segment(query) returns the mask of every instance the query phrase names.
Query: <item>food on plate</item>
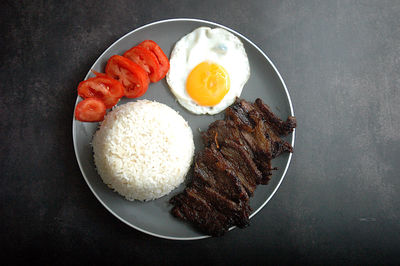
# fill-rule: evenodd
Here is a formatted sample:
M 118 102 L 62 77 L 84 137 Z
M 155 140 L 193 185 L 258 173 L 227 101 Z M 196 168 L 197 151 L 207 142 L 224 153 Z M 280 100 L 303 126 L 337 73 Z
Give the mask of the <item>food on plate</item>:
M 194 152 L 193 134 L 187 122 L 173 109 L 163 104 L 146 100 L 140 100 L 136 102 L 130 102 L 116 107 L 107 114 L 99 129 L 95 134 L 92 141 L 96 168 L 104 183 L 127 199 L 145 201 L 156 199 L 165 195 L 182 183 L 191 165 Z
M 137 64 L 125 57 L 118 55 L 113 55 L 108 61 L 105 69 L 105 73 L 111 77 L 121 82 L 124 87 L 125 96 L 129 98 L 136 98 L 141 96 L 147 91 L 150 81 L 147 72 L 143 69 Z
M 225 110 L 225 119 L 216 121 L 211 124 L 206 132 L 202 134 L 205 149 L 196 155 L 194 166 L 194 177 L 183 192 L 174 196 L 170 201 L 174 206 L 171 211 L 173 215 L 192 224 L 204 233 L 214 236 L 223 235 L 231 226 L 246 227 L 249 223 L 249 217 L 251 210 L 249 203 L 249 199 L 253 194 L 258 184 L 267 184 L 270 179 L 274 169 L 271 165 L 271 159 L 275 158 L 285 152 L 293 152 L 292 146 L 280 137 L 290 134 L 296 126 L 296 117 L 289 116 L 286 122 L 277 117 L 263 101 L 259 99 L 252 103 L 237 98 L 235 103 Z
M 104 103 L 107 109 L 111 108 L 117 104 L 122 96 L 130 98 L 136 98 L 142 96 L 147 90 L 150 82 L 156 82 L 164 78 L 169 69 L 169 60 L 159 46 L 154 41 L 146 40 L 125 52 L 123 56 L 117 55 L 112 56 L 108 61 L 105 70 L 106 74 L 100 73 L 92 71 L 97 76 L 81 82 L 78 86 L 78 95 L 84 99 L 89 98 L 96 98 Z M 93 116 L 92 112 L 87 115 L 81 112 L 91 112 L 90 109 L 81 109 L 79 115 L 75 119 L 85 122 L 97 122 L 103 119 L 91 121 L 78 119 L 81 117 Z
M 196 114 L 215 114 L 220 112 L 229 106 L 234 102 L 235 98 L 240 96 L 243 88 L 250 75 L 250 67 L 246 52 L 240 39 L 225 29 L 219 28 L 200 27 L 182 38 L 176 43 L 170 57 L 170 69 L 166 78 L 168 85 L 180 104 L 188 110 Z
M 186 85 L 186 90 L 188 94 L 192 99 L 196 99 L 196 101 L 199 105 L 206 106 L 212 106 L 217 105 L 224 96 L 229 92 L 230 86 L 230 81 L 228 72 L 221 66 L 217 64 L 207 61 L 199 64 L 191 71 L 187 78 Z M 204 73 L 209 73 L 205 77 Z
M 85 122 L 97 122 L 102 121 L 106 113 L 106 106 L 103 102 L 102 100 L 95 98 L 87 98 L 78 103 L 75 110 L 75 118 L 78 120 Z
M 160 70 L 161 74 L 160 75 L 160 79 L 163 79 L 166 75 L 169 70 L 170 66 L 170 62 L 169 62 L 168 58 L 160 47 L 157 43 L 151 40 L 146 40 L 141 43 L 138 45 L 150 51 L 157 57 L 159 65 L 160 65 Z
M 138 64 L 140 66 L 146 71 L 149 76 L 151 82 L 156 82 L 160 80 L 162 74 L 160 69 L 160 65 L 157 58 L 154 53 L 153 53 L 145 48 L 140 46 L 134 46 L 123 54 L 123 56 Z
M 103 101 L 107 109 L 112 107 L 117 104 L 120 99 L 124 94 L 124 88 L 122 84 L 118 81 L 104 74 L 95 72 L 96 77 L 90 78 L 86 80 L 79 83 L 78 88 L 78 95 L 84 99 L 89 98 L 97 98 Z

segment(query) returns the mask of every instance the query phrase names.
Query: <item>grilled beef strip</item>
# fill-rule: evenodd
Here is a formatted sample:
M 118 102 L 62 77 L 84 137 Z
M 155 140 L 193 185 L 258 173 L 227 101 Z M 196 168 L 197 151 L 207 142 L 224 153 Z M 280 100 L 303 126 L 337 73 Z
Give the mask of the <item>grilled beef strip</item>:
M 171 212 L 177 217 L 190 222 L 193 224 L 203 232 L 210 235 L 215 236 L 219 236 L 224 234 L 229 228 L 229 218 L 210 206 L 207 200 L 204 199 L 196 193 L 190 187 L 181 194 L 176 195 L 171 199 L 171 203 L 175 205 Z
M 274 158 L 278 156 L 284 152 L 292 152 L 292 148 L 290 144 L 282 139 L 276 134 L 271 126 L 268 122 L 264 120 L 261 113 L 255 109 L 251 111 L 250 110 L 249 115 L 250 119 L 256 124 L 255 130 L 255 134 L 257 139 L 262 146 L 267 150 L 266 156 L 270 158 Z
M 229 163 L 216 148 L 215 145 L 210 145 L 212 146 L 204 149 L 202 156 L 199 157 L 199 163 L 204 163 L 202 164 L 208 168 L 203 170 L 208 172 L 209 176 L 212 175 L 216 182 L 214 184 L 213 188 L 229 199 L 235 202 L 239 203 L 243 201 L 247 202 L 249 199 L 248 195 L 243 185 L 240 181 L 235 170 L 229 165 Z M 202 178 L 195 178 L 194 182 L 201 181 L 204 177 Z
M 253 150 L 252 149 L 247 142 L 243 137 L 242 133 L 240 130 L 232 120 L 217 120 L 210 125 L 207 131 L 202 133 L 203 142 L 205 147 L 207 147 L 216 142 L 219 144 L 222 144 L 227 141 L 233 141 L 239 145 L 249 154 L 250 158 L 254 158 Z
M 251 210 L 247 202 L 243 202 L 237 203 L 230 200 L 213 189 L 207 186 L 198 187 L 194 186 L 190 188 L 195 190 L 197 194 L 201 195 L 201 197 L 207 200 L 210 206 L 214 208 L 219 212 L 229 218 L 225 227 L 227 229 L 232 226 L 236 225 L 242 228 L 249 224 L 249 217 Z
M 216 219 L 218 227 L 212 226 L 208 233 L 217 236 L 222 234 L 232 226 L 236 225 L 240 227 L 248 226 L 249 220 L 249 215 L 251 212 L 248 202 L 249 198 L 236 173 L 229 165 L 225 158 L 219 152 L 213 144 L 211 147 L 206 149 L 197 156 L 194 169 L 194 177 L 190 185 L 185 189 L 184 193 L 176 195 L 171 199 L 171 203 L 175 205 L 172 214 L 179 218 L 189 221 L 193 223 L 192 219 L 199 219 L 199 216 L 205 216 L 204 220 L 211 219 Z M 198 222 L 198 226 L 202 231 L 210 225 L 201 218 Z M 193 201 L 195 202 L 193 206 L 187 203 Z M 205 212 L 212 212 L 207 217 Z
M 253 163 L 249 163 L 251 168 L 255 166 L 255 172 L 261 172 L 261 176 L 260 181 L 256 184 L 266 184 L 270 178 L 272 171 L 270 160 L 263 155 L 263 153 L 257 152 L 259 154 L 255 154 L 252 150 L 256 151 L 260 149 L 259 147 L 257 150 L 257 141 L 252 133 L 245 131 L 240 131 L 238 127 L 232 120 L 228 119 L 229 120 L 218 120 L 214 122 L 210 125 L 208 130 L 202 133 L 203 140 L 205 147 L 209 146 L 216 141 L 220 146 L 224 147 L 226 142 L 233 142 L 238 144 L 249 155 L 243 155 L 245 156 L 253 161 Z
M 248 191 L 249 196 L 252 196 L 257 184 L 259 184 L 262 177 L 261 173 L 248 153 L 238 144 L 230 140 L 225 140 L 222 144 L 220 150 L 226 160 L 229 161 L 233 168 L 240 174 L 242 183 L 246 183 L 250 186 L 247 190 L 247 185 L 246 187 L 247 193 Z
M 195 162 L 194 171 L 194 177 L 189 187 L 196 187 L 199 192 L 204 195 L 213 195 L 214 201 L 210 200 L 212 205 L 220 211 L 224 213 L 226 212 L 222 210 L 230 210 L 235 213 L 234 220 L 239 227 L 248 225 L 248 218 L 251 210 L 248 204 L 248 198 L 243 189 L 237 182 L 237 181 L 228 175 L 226 176 L 222 176 L 223 180 L 219 177 L 215 178 L 216 174 L 206 166 L 201 160 Z M 232 189 L 235 193 L 232 193 Z
M 277 135 L 282 136 L 286 136 L 292 132 L 293 132 L 293 130 L 297 125 L 296 118 L 292 116 L 289 116 L 285 122 L 275 115 L 271 110 L 269 106 L 265 104 L 260 98 L 256 99 L 255 104 L 263 114 L 264 118 L 274 129 Z
M 279 137 L 289 135 L 296 126 L 296 119 L 290 116 L 285 122 L 272 113 L 269 107 L 258 98 L 254 104 L 236 98 L 236 102 L 225 110 L 225 120 L 217 120 L 210 125 L 207 131 L 202 133 L 203 143 L 206 148 L 195 157 L 194 175 L 192 180 L 183 193 L 174 196 L 170 201 L 174 206 L 171 211 L 176 217 L 190 222 L 203 232 L 215 236 L 223 235 L 231 226 L 243 227 L 248 225 L 251 211 L 249 204 L 249 196 L 252 196 L 257 184 L 267 184 L 272 174 L 271 160 L 284 152 L 292 152 L 293 150 L 290 144 Z
M 240 102 L 236 101 L 234 105 L 228 108 L 226 111 L 228 119 L 227 121 L 231 121 L 237 128 L 243 128 L 239 131 L 241 138 L 241 143 L 245 143 L 244 147 L 249 147 L 246 149 L 251 151 L 252 156 L 251 156 L 253 160 L 262 174 L 261 184 L 266 184 L 270 179 L 271 173 L 270 161 L 273 157 L 273 148 L 274 146 L 267 136 L 265 134 L 266 128 L 266 123 L 260 121 L 260 119 L 252 120 L 250 116 L 247 116 L 245 120 L 247 122 L 243 122 L 238 114 L 237 110 L 242 110 L 241 113 L 245 113 L 244 112 L 240 105 Z M 256 112 L 253 107 L 246 106 L 247 111 Z M 252 118 L 256 117 L 256 113 L 254 113 Z M 251 129 L 249 125 L 252 125 Z

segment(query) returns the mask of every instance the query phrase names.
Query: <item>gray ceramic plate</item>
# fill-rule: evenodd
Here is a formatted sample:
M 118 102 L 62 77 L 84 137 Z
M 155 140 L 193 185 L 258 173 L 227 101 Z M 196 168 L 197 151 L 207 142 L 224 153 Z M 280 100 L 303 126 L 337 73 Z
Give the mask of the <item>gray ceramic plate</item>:
M 250 62 L 251 76 L 244 88 L 241 97 L 252 102 L 258 97 L 263 99 L 273 110 L 279 116 L 284 119 L 294 114 L 289 94 L 283 80 L 274 65 L 269 59 L 258 47 L 245 37 L 234 31 L 221 25 L 206 21 L 194 19 L 170 19 L 149 24 L 132 31 L 115 42 L 97 59 L 91 69 L 102 72 L 109 57 L 115 54 L 121 54 L 128 49 L 146 39 L 151 39 L 158 43 L 165 53 L 169 56 L 176 41 L 186 34 L 200 26 L 221 27 L 230 31 L 241 39 L 244 44 Z M 185 184 L 183 184 L 168 195 L 152 202 L 130 202 L 108 188 L 102 181 L 96 171 L 92 156 L 91 139 L 98 125 L 97 123 L 83 123 L 73 119 L 73 139 L 76 156 L 82 173 L 88 185 L 96 197 L 104 206 L 108 210 L 119 219 L 128 225 L 147 234 L 163 238 L 179 240 L 190 240 L 208 237 L 200 233 L 187 224 L 175 218 L 169 213 L 171 206 L 168 202 L 171 197 L 184 189 Z M 204 115 L 194 115 L 187 111 L 177 103 L 169 90 L 165 80 L 151 84 L 146 94 L 141 99 L 155 100 L 165 104 L 175 109 L 186 119 L 193 130 L 196 152 L 202 149 L 199 130 L 206 130 L 209 124 L 215 120 L 223 118 L 223 113 L 214 116 Z M 285 154 L 273 160 L 273 165 L 280 170 L 275 171 L 269 184 L 265 186 L 258 186 L 254 196 L 251 200 L 251 206 L 253 210 L 251 217 L 261 210 L 274 194 L 282 181 L 287 170 L 291 159 L 291 154 Z M 287 140 L 293 145 L 295 136 L 294 132 Z M 123 104 L 132 100 L 124 98 L 119 104 Z M 85 79 L 94 75 L 89 71 Z M 81 100 L 78 96 L 76 103 Z M 187 178 L 191 179 L 191 172 Z

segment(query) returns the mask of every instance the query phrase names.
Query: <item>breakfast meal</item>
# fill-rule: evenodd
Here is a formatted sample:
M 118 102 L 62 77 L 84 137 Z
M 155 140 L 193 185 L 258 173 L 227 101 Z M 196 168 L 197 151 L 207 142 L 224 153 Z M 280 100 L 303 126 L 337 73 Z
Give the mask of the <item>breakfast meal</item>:
M 92 139 L 94 165 L 101 179 L 107 186 L 129 201 L 151 201 L 167 195 L 183 183 L 189 171 L 193 166 L 193 176 L 183 191 L 173 196 L 168 202 L 173 206 L 170 211 L 172 215 L 186 222 L 201 232 L 213 236 L 220 236 L 235 226 L 242 228 L 248 225 L 251 212 L 250 201 L 258 185 L 266 185 L 277 168 L 272 167 L 271 160 L 286 152 L 293 152 L 293 147 L 283 137 L 289 135 L 296 126 L 296 118 L 290 115 L 285 122 L 274 114 L 268 105 L 258 98 L 252 103 L 240 98 L 243 89 L 250 76 L 250 65 L 244 46 L 240 39 L 226 29 L 218 28 L 200 27 L 187 34 L 175 43 L 169 59 L 157 43 L 151 40 L 146 40 L 128 49 L 121 55 L 114 54 L 108 59 L 103 73 L 92 71 L 96 76 L 79 83 L 77 90 L 81 99 L 75 107 L 75 119 L 84 122 L 101 122 Z M 117 105 L 122 97 L 137 98 L 144 95 L 151 84 L 164 78 L 178 103 L 192 113 L 200 115 L 208 114 L 213 115 L 225 111 L 225 118 L 211 123 L 206 131 L 200 134 L 205 148 L 196 155 L 192 129 L 178 112 L 166 105 L 155 101 L 143 100 Z
M 170 57 L 170 69 L 166 78 L 168 84 L 172 92 L 182 106 L 188 110 L 196 114 L 216 114 L 222 111 L 233 103 L 236 97 L 240 96 L 243 88 L 250 75 L 250 67 L 246 52 L 240 39 L 225 29 L 219 28 L 212 29 L 208 27 L 200 27 L 182 38 L 176 43 Z
M 149 86 L 150 82 L 156 82 L 164 78 L 169 69 L 169 60 L 160 47 L 153 40 L 146 40 L 137 45 L 125 52 L 123 56 L 117 55 L 111 56 L 107 62 L 105 69 L 105 74 L 91 71 L 97 76 L 78 83 L 78 95 L 84 100 L 78 103 L 75 112 L 75 118 L 80 121 L 85 122 L 99 122 L 103 120 L 106 113 L 106 109 L 109 109 L 116 105 L 123 96 L 130 98 L 137 98 L 145 94 Z
M 146 100 L 140 100 L 135 102 L 131 102 L 118 106 L 108 113 L 93 137 L 92 143 L 94 155 L 94 161 L 98 172 L 104 183 L 127 199 L 145 201 L 156 199 L 167 194 L 183 182 L 192 162 L 194 151 L 193 132 L 183 117 L 171 108 L 163 104 Z
M 237 98 L 235 103 L 225 111 L 225 119 L 216 121 L 211 124 L 206 132 L 202 134 L 205 149 L 196 155 L 194 166 L 194 176 L 190 183 L 183 192 L 173 197 L 170 201 L 174 206 L 171 213 L 175 216 L 190 223 L 203 232 L 213 236 L 223 235 L 232 226 L 244 227 L 248 225 L 251 211 L 249 199 L 253 194 L 258 184 L 267 184 L 272 175 L 271 159 L 275 158 L 284 152 L 293 152 L 293 147 L 280 137 L 290 134 L 296 126 L 296 119 L 290 115 L 285 122 L 277 117 L 261 99 L 257 99 L 254 104 Z

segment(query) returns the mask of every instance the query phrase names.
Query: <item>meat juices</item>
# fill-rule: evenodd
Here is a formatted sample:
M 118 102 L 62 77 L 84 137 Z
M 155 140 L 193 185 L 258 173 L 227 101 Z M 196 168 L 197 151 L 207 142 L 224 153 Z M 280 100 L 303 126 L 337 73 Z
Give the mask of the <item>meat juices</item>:
M 280 138 L 291 133 L 296 126 L 296 119 L 290 115 L 286 121 L 279 119 L 262 100 L 258 99 L 253 103 L 237 98 L 234 104 L 225 110 L 225 120 L 218 120 L 209 125 L 208 130 L 202 134 L 205 149 L 196 155 L 194 166 L 194 176 L 190 183 L 183 192 L 173 197 L 170 201 L 174 206 L 170 212 L 175 216 L 190 223 L 204 233 L 214 236 L 222 236 L 231 226 L 246 227 L 249 223 L 249 217 L 251 210 L 249 203 L 249 199 L 253 194 L 258 184 L 267 184 L 272 174 L 271 159 L 275 158 L 285 152 L 293 152 L 292 145 Z

